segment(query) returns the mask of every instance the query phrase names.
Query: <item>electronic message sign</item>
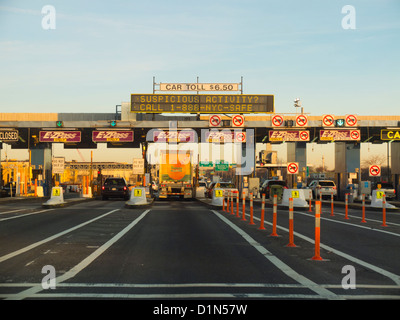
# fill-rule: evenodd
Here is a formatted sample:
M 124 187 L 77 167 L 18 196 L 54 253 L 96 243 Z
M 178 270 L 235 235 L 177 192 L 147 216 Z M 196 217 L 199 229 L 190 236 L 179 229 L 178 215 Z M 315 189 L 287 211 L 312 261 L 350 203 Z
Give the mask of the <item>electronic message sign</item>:
M 274 95 L 251 95 L 233 94 L 229 95 L 223 94 L 198 94 L 194 95 L 186 94 L 131 94 L 131 112 L 138 113 L 204 113 L 208 114 L 223 113 L 236 113 L 240 114 L 247 113 L 274 113 Z

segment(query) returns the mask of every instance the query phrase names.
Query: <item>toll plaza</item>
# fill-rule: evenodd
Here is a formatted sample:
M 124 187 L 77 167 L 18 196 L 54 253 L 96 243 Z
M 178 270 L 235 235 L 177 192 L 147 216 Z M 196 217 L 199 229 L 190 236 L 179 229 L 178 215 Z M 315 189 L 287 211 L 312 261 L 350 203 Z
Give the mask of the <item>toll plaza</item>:
M 52 149 L 52 143 L 62 143 L 65 149 L 96 149 L 99 143 L 105 143 L 109 149 L 118 148 L 132 148 L 141 150 L 144 161 L 144 173 L 148 173 L 156 158 L 158 147 L 167 148 L 173 147 L 185 149 L 185 144 L 194 143 L 194 165 L 200 166 L 199 155 L 208 153 L 208 161 L 214 163 L 224 158 L 225 153 L 234 150 L 236 183 L 241 191 L 243 184 L 243 177 L 256 177 L 257 159 L 256 144 L 265 144 L 267 151 L 270 145 L 286 143 L 287 151 L 286 163 L 280 167 L 291 188 L 299 179 L 304 181 L 309 174 L 307 166 L 307 147 L 309 143 L 334 144 L 335 164 L 334 179 L 338 187 L 338 196 L 341 200 L 350 177 L 356 174 L 360 183 L 360 147 L 362 143 L 387 143 L 390 159 L 388 177 L 398 191 L 400 170 L 400 116 L 361 116 L 353 114 L 340 115 L 330 114 L 312 115 L 302 112 L 295 114 L 282 114 L 274 107 L 274 94 L 243 95 L 243 83 L 235 84 L 170 84 L 160 83 L 157 90 L 153 87 L 153 94 L 144 94 L 132 93 L 129 101 L 116 106 L 115 112 L 105 113 L 76 113 L 26 114 L 4 113 L 0 114 L 0 142 L 11 145 L 11 149 L 28 149 L 30 154 L 29 167 L 35 167 L 40 173 L 44 182 L 44 193 L 48 194 L 53 184 L 54 167 Z M 167 93 L 159 94 L 154 92 L 163 91 L 197 91 L 197 93 L 183 94 Z M 213 155 L 210 147 L 214 144 L 221 145 L 220 154 Z M 370 171 L 372 176 L 380 177 L 380 167 Z M 198 173 L 195 177 L 194 184 L 198 181 Z M 214 91 L 206 94 L 198 91 Z M 230 90 L 229 94 L 221 93 Z

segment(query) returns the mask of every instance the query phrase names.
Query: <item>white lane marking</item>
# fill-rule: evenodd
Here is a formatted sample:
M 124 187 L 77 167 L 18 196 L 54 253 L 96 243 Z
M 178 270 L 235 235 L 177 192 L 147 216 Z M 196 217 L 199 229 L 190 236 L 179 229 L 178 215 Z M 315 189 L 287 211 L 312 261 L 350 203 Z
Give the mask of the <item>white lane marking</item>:
M 18 250 L 5 255 L 0 257 L 0 263 L 18 255 L 33 249 L 43 244 L 53 240 L 66 234 L 82 227 L 93 222 L 102 218 L 116 211 L 121 210 L 119 209 L 115 209 L 113 210 L 108 212 L 102 215 L 90 220 L 73 227 L 56 234 L 47 238 L 37 242 Z M 50 209 L 48 210 L 52 210 L 54 209 Z
M 115 294 L 93 293 L 53 293 L 55 294 L 48 293 L 34 294 L 34 298 L 46 298 L 44 299 L 55 298 L 66 299 L 66 298 L 89 299 L 87 298 L 96 299 L 195 299 L 202 298 L 206 299 L 217 298 L 243 298 L 286 299 L 322 299 L 320 296 L 300 294 L 262 294 L 240 293 L 207 293 L 173 294 Z M 7 298 L 5 294 L 0 294 L 0 298 Z M 381 297 L 377 296 L 376 299 Z
M 39 213 L 46 212 L 53 210 L 55 209 L 46 209 L 44 210 L 38 211 L 30 213 L 18 215 L 16 216 L 5 218 L 0 219 L 0 222 L 3 221 L 14 219 L 15 219 L 28 216 L 30 215 L 34 215 Z
M 109 248 L 135 226 L 151 209 L 145 211 L 137 218 L 112 238 L 79 263 L 71 269 L 64 274 L 60 276 L 55 279 L 56 284 L 60 283 L 74 277 L 91 263 Z M 8 297 L 8 299 L 17 300 L 23 299 L 34 295 L 43 290 L 42 285 L 37 285 L 33 287 L 24 291 Z
M 374 231 L 389 234 L 395 236 L 400 237 L 400 234 L 391 232 L 390 231 L 374 228 L 366 225 L 362 225 L 351 223 L 350 222 L 337 220 L 326 217 L 323 217 L 321 213 L 321 219 L 324 220 L 337 223 L 355 227 L 372 231 Z M 298 211 L 294 211 L 295 213 L 305 215 L 314 218 L 314 215 L 312 214 L 307 213 Z M 381 221 L 370 219 L 365 219 L 368 221 L 372 221 L 380 223 L 383 221 Z M 359 219 L 359 217 L 349 215 L 347 216 L 355 218 Z M 394 225 L 398 224 L 392 223 L 390 224 Z M 345 215 L 339 213 L 339 215 Z M 386 223 L 389 224 L 389 222 Z
M 330 251 L 340 256 L 353 262 L 363 266 L 374 271 L 387 277 L 396 283 L 396 285 L 400 285 L 400 276 L 396 274 L 392 273 L 381 268 L 359 259 L 343 252 L 326 245 L 320 242 L 320 247 L 328 251 Z M 312 239 L 295 231 L 292 233 L 297 237 L 298 237 L 311 243 L 315 243 L 315 239 Z M 294 213 L 306 215 L 311 217 L 315 216 L 311 214 L 307 214 L 303 212 L 295 211 Z M 342 222 L 335 220 L 325 218 L 321 217 L 321 218 L 332 222 L 345 223 L 347 222 Z M 277 225 L 277 228 L 288 232 L 290 231 L 288 229 Z M 347 223 L 348 225 L 352 226 L 356 226 L 362 228 L 367 228 L 365 227 Z M 260 221 L 261 218 L 253 217 L 254 220 Z M 264 221 L 264 223 L 272 226 L 272 223 Z M 376 231 L 380 229 L 372 229 Z
M 307 278 L 301 275 L 294 270 L 289 266 L 275 256 L 270 252 L 263 246 L 251 237 L 240 228 L 223 216 L 218 212 L 214 210 L 211 210 L 213 213 L 240 235 L 250 244 L 281 271 L 285 273 L 289 277 L 313 291 L 315 292 L 323 298 L 328 299 L 336 299 L 339 297 L 337 295 L 324 288 L 320 287 L 319 285 Z
M 17 210 L 13 210 L 4 212 L 0 212 L 0 215 L 4 214 L 17 212 L 20 211 L 27 210 L 25 209 L 15 209 Z
M 289 284 L 267 283 L 177 283 L 179 284 L 171 283 L 160 284 L 144 283 L 59 283 L 56 287 L 79 288 L 151 288 L 149 289 L 158 288 L 202 288 L 206 287 L 239 288 L 292 288 L 305 288 L 305 286 L 301 284 Z M 383 289 L 400 289 L 400 285 L 358 284 L 356 288 Z M 31 287 L 39 285 L 38 283 L 14 283 L 8 282 L 6 283 L 0 283 L 0 287 Z M 333 284 L 319 284 L 320 287 L 335 289 L 343 289 L 343 285 Z
M 400 285 L 400 276 L 391 272 L 384 270 L 384 269 L 374 265 L 350 255 L 322 243 L 320 243 L 320 247 L 328 251 L 330 251 L 342 257 L 367 268 L 385 276 L 389 278 L 393 281 L 398 285 Z M 315 240 L 307 237 L 303 235 L 296 232 L 293 234 L 299 237 L 312 243 L 314 243 Z M 331 221 L 335 221 L 333 220 L 328 220 Z
M 365 219 L 367 222 L 370 221 L 378 223 L 382 223 L 382 220 L 376 220 L 371 218 L 367 218 L 367 216 Z M 361 220 L 362 217 L 356 216 L 349 214 L 348 215 L 349 218 L 353 218 L 357 220 Z M 396 226 L 400 226 L 400 224 L 388 221 L 386 221 L 386 224 Z M 345 214 L 341 212 L 334 212 L 335 216 L 336 214 L 338 215 L 345 216 Z M 322 214 L 330 214 L 330 211 L 323 211 L 325 212 L 321 212 L 321 217 L 322 219 Z M 373 229 L 373 230 L 378 231 L 385 232 L 385 230 L 375 229 Z M 400 236 L 399 234 L 395 234 L 398 236 Z M 362 227 L 363 226 L 358 226 L 360 227 Z M 388 214 L 387 212 L 386 214 Z M 355 225 L 357 226 L 359 225 Z M 370 229 L 372 230 L 372 228 Z

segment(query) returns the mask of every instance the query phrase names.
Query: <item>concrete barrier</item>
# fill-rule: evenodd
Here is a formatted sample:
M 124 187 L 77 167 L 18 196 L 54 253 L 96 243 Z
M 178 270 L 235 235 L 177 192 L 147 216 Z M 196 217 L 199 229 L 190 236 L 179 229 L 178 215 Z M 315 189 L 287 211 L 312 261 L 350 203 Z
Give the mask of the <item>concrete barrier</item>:
M 212 196 L 212 200 L 211 204 L 214 206 L 221 206 L 222 208 L 224 195 L 225 190 L 220 188 L 215 188 L 213 191 Z
M 131 191 L 130 200 L 128 200 L 125 204 L 127 207 L 138 206 L 148 205 L 149 204 L 147 200 L 146 195 L 145 187 L 133 187 Z
M 372 194 L 371 205 L 369 206 L 376 208 L 382 208 L 383 206 L 383 196 L 385 193 L 385 192 L 378 189 L 379 190 L 373 190 Z M 386 199 L 386 208 L 388 209 L 397 208 L 393 205 L 388 203 Z
M 305 197 L 305 192 L 309 192 L 308 191 L 307 189 L 284 189 L 283 195 L 282 197 L 282 201 L 281 205 L 285 206 L 289 206 L 289 198 L 293 198 L 293 207 L 296 207 L 307 208 L 309 205 Z
M 63 192 L 63 188 L 58 186 L 52 188 L 51 195 L 50 199 L 44 203 L 43 204 L 44 207 L 59 206 L 63 206 L 66 202 L 64 201 Z

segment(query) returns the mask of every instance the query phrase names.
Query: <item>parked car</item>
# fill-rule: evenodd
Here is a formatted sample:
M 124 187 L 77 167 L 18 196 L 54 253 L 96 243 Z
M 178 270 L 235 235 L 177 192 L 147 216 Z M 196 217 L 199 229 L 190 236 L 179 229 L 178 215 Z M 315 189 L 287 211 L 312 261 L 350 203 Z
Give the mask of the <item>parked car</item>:
M 1 197 L 6 197 L 15 196 L 16 192 L 16 182 L 10 182 L 6 184 L 1 188 Z M 12 184 L 12 188 L 11 186 Z
M 107 200 L 109 198 L 123 198 L 127 201 L 130 197 L 129 186 L 124 178 L 118 178 L 110 177 L 105 180 L 105 181 L 101 189 L 101 195 L 103 200 Z
M 260 195 L 265 194 L 265 197 L 269 199 L 270 195 L 271 186 L 276 185 L 280 186 L 284 189 L 287 189 L 287 185 L 286 181 L 282 180 L 265 180 L 262 184 L 260 188 L 260 193 L 262 194 Z
M 234 184 L 230 182 L 212 182 L 209 186 L 206 191 L 206 197 L 211 198 L 212 198 L 212 193 L 214 189 L 215 188 L 230 189 L 234 189 L 236 188 Z
M 337 197 L 337 188 L 335 182 L 331 180 L 314 180 L 309 184 L 309 188 L 312 190 L 313 196 L 316 199 L 328 197 L 330 198 L 332 193 L 335 200 Z
M 386 199 L 395 199 L 396 197 L 396 192 L 394 188 L 393 184 L 386 182 L 373 182 L 371 190 L 373 190 L 378 189 L 385 192 Z M 380 184 L 380 189 L 379 187 Z

